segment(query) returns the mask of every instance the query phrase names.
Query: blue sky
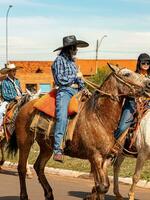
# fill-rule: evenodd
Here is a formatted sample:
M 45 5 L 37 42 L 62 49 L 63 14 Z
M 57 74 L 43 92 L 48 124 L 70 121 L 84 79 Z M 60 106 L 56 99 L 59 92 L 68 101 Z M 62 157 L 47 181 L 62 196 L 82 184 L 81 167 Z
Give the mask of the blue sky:
M 79 49 L 77 58 L 95 59 L 96 39 L 100 41 L 103 35 L 107 35 L 102 42 L 99 48 L 98 58 L 125 59 L 135 58 L 136 59 L 140 52 L 145 52 L 150 53 L 150 11 L 149 13 L 150 4 L 150 0 L 73 0 L 14 0 L 0 0 L 0 65 L 6 61 L 6 13 L 9 5 L 13 5 L 9 13 L 8 22 L 8 56 L 9 60 L 52 60 L 56 57 L 57 53 L 53 53 L 53 50 L 62 45 L 62 38 L 67 35 L 76 35 L 77 39 L 85 40 L 90 44 L 88 48 Z

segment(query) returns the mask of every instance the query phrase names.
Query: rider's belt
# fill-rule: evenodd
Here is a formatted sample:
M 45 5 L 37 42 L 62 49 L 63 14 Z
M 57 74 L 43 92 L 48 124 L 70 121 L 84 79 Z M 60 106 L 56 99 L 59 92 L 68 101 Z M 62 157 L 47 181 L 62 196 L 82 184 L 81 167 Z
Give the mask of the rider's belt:
M 67 85 L 64 87 L 70 87 L 76 89 L 80 88 L 79 87 L 78 84 L 70 84 L 72 85 Z M 56 88 L 60 88 L 65 86 L 56 86 Z
M 79 88 L 78 84 L 74 84 L 70 85 L 71 88 L 78 89 Z

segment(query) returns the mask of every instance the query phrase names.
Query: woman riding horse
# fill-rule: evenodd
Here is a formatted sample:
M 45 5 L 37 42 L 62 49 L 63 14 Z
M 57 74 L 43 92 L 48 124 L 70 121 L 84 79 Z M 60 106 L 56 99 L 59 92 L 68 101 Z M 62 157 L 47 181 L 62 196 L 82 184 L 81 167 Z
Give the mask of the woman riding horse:
M 77 67 L 74 62 L 74 57 L 77 53 L 78 47 L 86 47 L 90 45 L 86 42 L 79 40 L 77 40 L 75 36 L 71 35 L 72 36 L 67 36 L 63 38 L 63 46 L 53 51 L 56 51 L 61 50 L 61 51 L 58 56 L 54 62 L 52 66 L 52 72 L 54 77 L 55 85 L 58 89 L 57 88 L 56 101 L 56 121 L 54 133 L 54 154 L 53 159 L 56 161 L 63 162 L 63 151 L 61 147 L 61 143 L 66 129 L 68 117 L 68 105 L 71 98 L 73 96 L 85 87 L 83 82 L 82 79 L 82 74 L 77 68 Z
M 135 99 L 131 97 L 127 97 L 124 103 L 121 116 L 118 127 L 114 134 L 115 138 L 118 139 L 122 134 L 123 133 L 134 123 L 134 115 L 136 112 L 136 104 Z M 137 61 L 136 72 L 145 76 L 149 77 L 150 73 L 150 56 L 148 54 L 144 53 L 140 54 Z
M 150 100 L 149 98 L 145 98 L 143 103 L 141 104 L 144 104 L 144 115 L 142 116 L 138 126 L 136 130 L 136 132 L 133 144 L 136 149 L 136 154 L 133 153 L 135 152 L 127 151 L 125 150 L 124 152 L 119 154 L 114 165 L 114 194 L 116 195 L 116 199 L 118 200 L 122 200 L 124 199 L 119 192 L 119 187 L 118 180 L 120 168 L 126 156 L 133 157 L 135 160 L 135 155 L 136 157 L 136 165 L 133 177 L 132 178 L 132 183 L 129 194 L 129 200 L 133 200 L 135 199 L 135 195 L 134 193 L 135 187 L 139 180 L 142 169 L 146 160 L 150 159 L 150 133 L 149 135 L 150 125 Z M 137 62 L 136 70 L 139 74 L 143 74 L 144 76 L 149 77 L 150 73 L 150 56 L 144 53 L 139 55 Z M 133 105 L 135 104 L 135 100 L 133 99 L 132 98 Z M 134 106 L 135 109 L 134 113 L 136 110 L 136 106 Z M 120 127 L 122 123 L 120 123 L 119 126 Z M 126 123 L 129 125 L 130 127 L 130 123 Z M 133 120 L 133 116 L 131 116 L 132 118 Z M 124 127 L 123 130 L 124 132 Z

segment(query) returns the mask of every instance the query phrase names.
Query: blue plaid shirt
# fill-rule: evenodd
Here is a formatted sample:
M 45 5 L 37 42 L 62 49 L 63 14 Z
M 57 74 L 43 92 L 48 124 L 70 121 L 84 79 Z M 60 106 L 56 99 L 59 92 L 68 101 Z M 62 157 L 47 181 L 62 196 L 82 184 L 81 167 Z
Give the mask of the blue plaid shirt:
M 77 77 L 77 73 L 78 71 L 76 66 L 73 60 L 71 60 L 63 53 L 56 58 L 51 68 L 52 68 L 52 71 L 55 83 L 58 86 L 70 86 L 72 84 L 78 84 L 80 90 L 84 88 L 84 81 Z
M 2 89 L 1 93 L 2 91 L 2 96 L 4 100 L 5 101 L 9 102 L 15 99 L 18 95 L 14 85 L 12 81 L 7 77 L 6 79 L 2 81 Z M 21 92 L 20 81 L 17 79 L 14 80 L 14 81 L 16 85 L 17 85 L 21 93 L 23 92 Z

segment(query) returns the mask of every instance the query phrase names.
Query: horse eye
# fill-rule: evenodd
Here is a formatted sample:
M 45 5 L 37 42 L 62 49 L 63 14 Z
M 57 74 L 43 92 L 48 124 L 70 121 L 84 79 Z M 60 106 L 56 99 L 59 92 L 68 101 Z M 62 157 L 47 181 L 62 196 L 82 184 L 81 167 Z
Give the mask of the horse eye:
M 125 73 L 124 75 L 125 77 L 129 77 L 130 75 L 130 73 Z

